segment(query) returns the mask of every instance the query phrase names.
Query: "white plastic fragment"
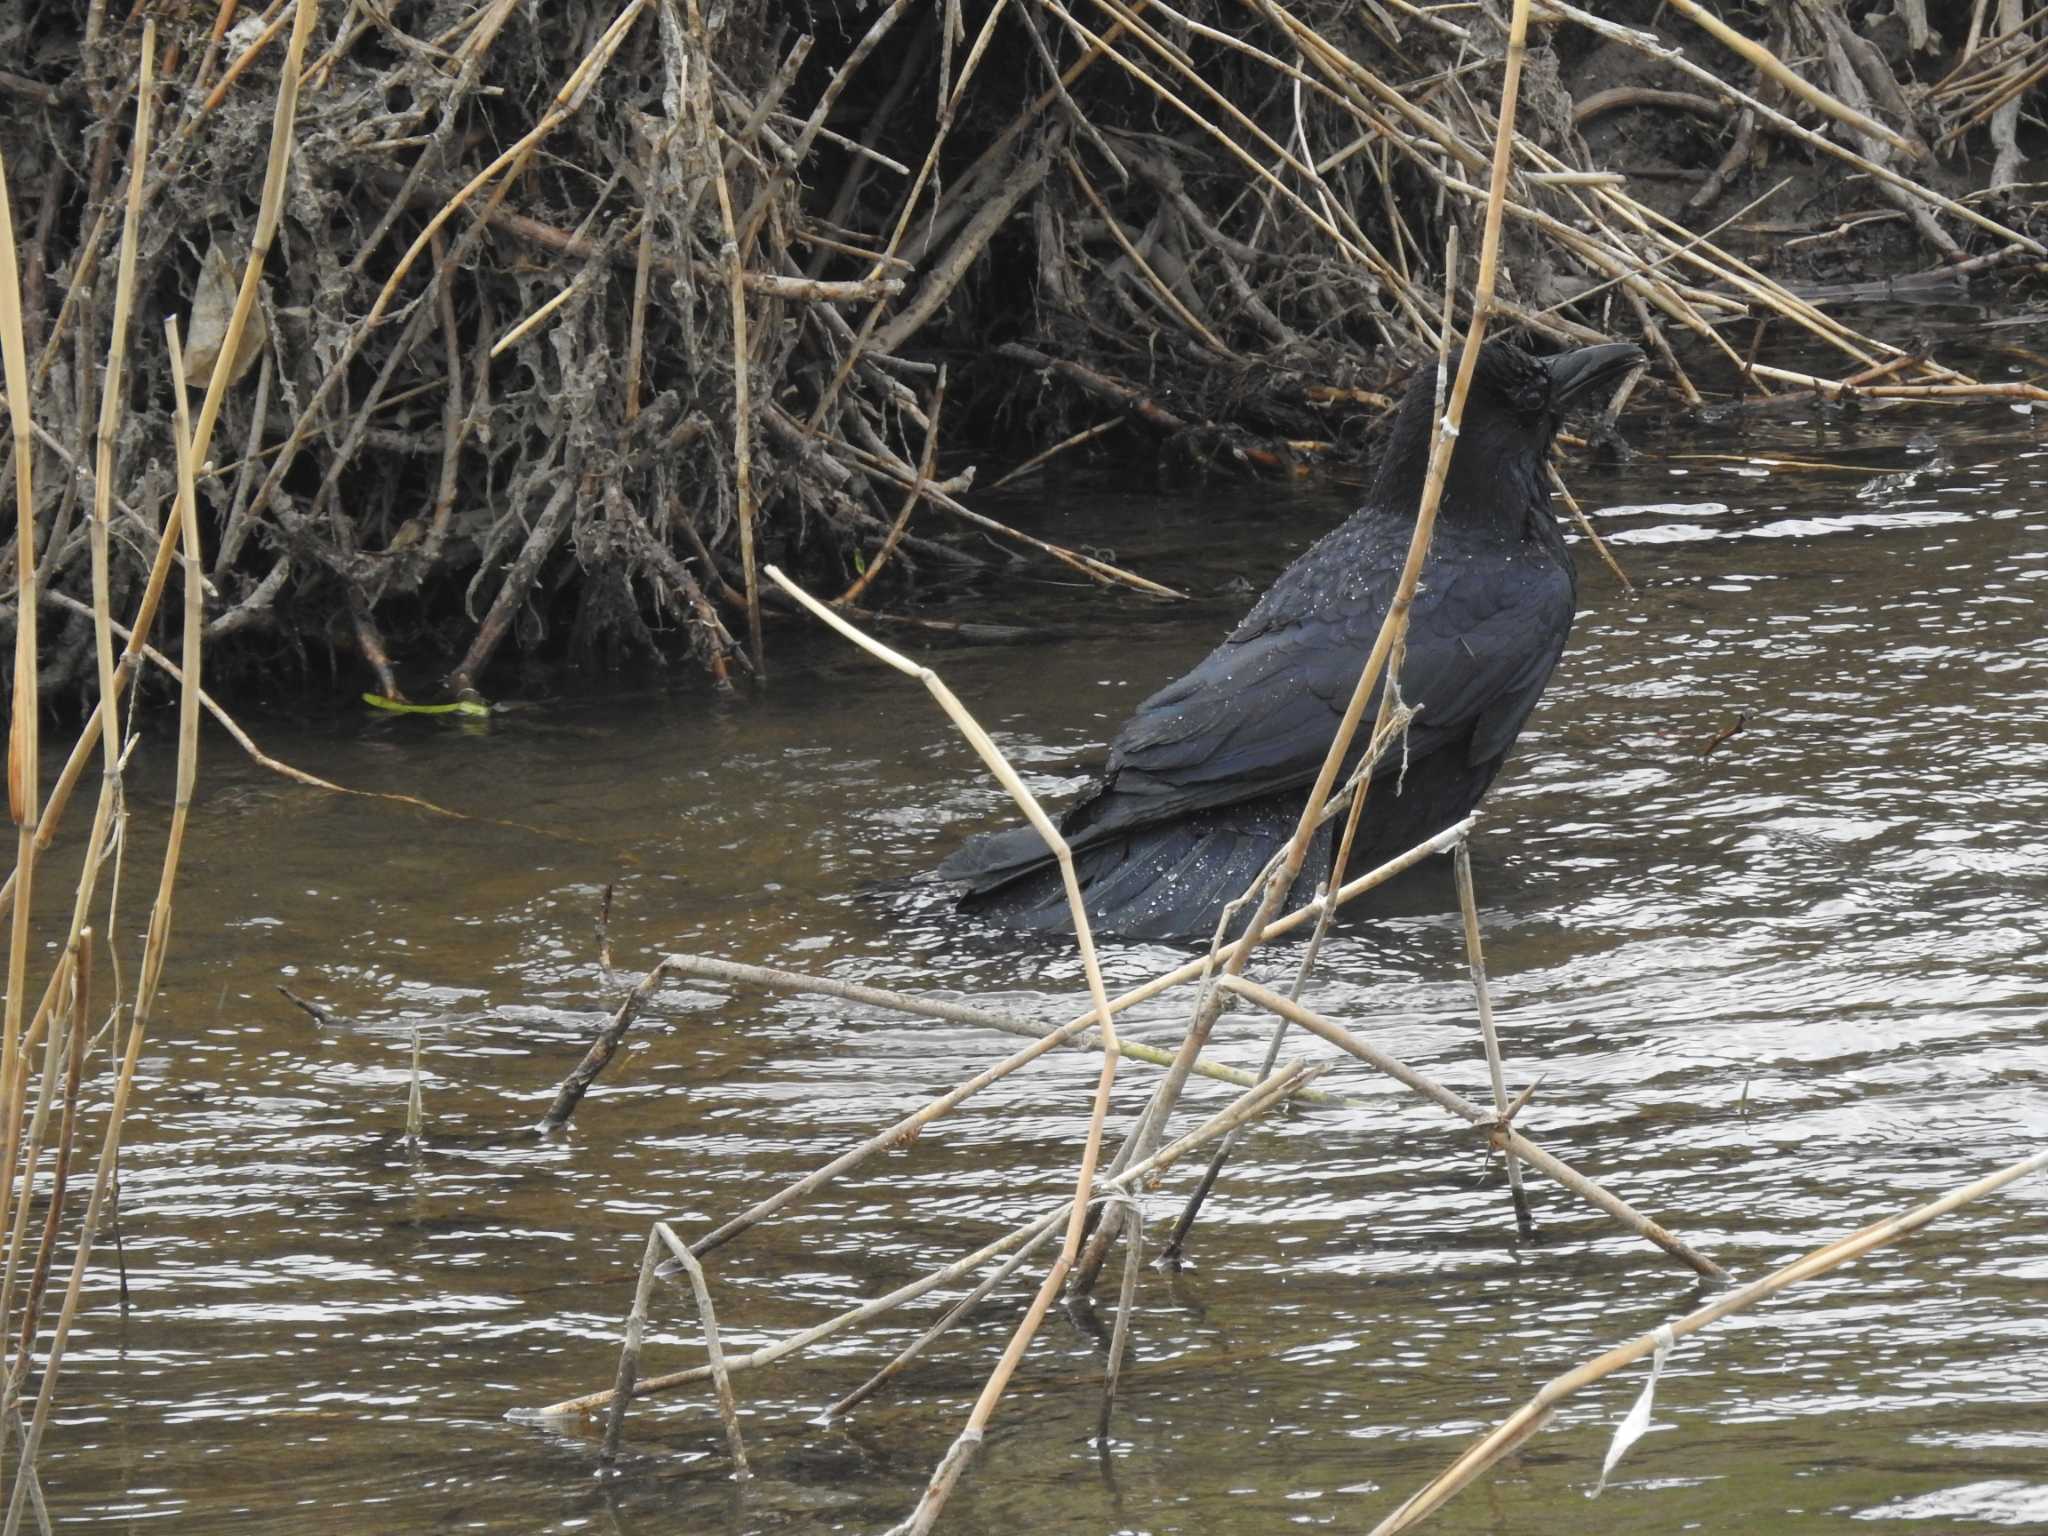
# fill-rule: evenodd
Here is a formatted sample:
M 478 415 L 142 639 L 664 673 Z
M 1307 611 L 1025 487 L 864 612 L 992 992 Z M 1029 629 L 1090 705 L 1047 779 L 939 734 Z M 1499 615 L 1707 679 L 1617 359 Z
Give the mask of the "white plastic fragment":
M 1669 1325 L 1661 1325 L 1654 1333 L 1655 1347 L 1650 1375 L 1633 1407 L 1618 1427 L 1604 1461 L 1598 1483 L 1587 1497 L 1598 1498 L 1604 1489 L 1608 1478 L 1629 1447 L 1646 1432 L 1650 1423 L 1656 1385 L 1675 1341 Z

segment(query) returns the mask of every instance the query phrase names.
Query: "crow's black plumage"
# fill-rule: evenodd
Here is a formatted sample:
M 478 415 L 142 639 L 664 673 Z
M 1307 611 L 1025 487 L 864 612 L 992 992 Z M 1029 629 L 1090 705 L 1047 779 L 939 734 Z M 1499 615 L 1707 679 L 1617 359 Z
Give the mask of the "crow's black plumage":
M 1437 370 L 1426 366 L 1410 380 L 1365 507 L 1295 560 L 1220 647 L 1186 675 L 1147 698 L 1114 738 L 1103 784 L 1062 816 L 1093 927 L 1134 938 L 1207 939 L 1227 902 L 1239 896 L 1291 834 L 1389 605 L 1413 529 L 1432 439 Z M 1417 710 L 1405 744 L 1380 763 L 1349 862 L 1353 873 L 1383 862 L 1467 814 L 1491 783 L 1560 658 L 1575 612 L 1575 571 L 1551 513 L 1545 461 L 1566 404 L 1633 367 L 1642 355 L 1631 345 L 1595 346 L 1541 359 L 1497 339 L 1482 349 L 1409 627 L 1399 697 Z M 1029 826 L 975 838 L 940 866 L 941 878 L 965 883 L 962 907 L 1009 926 L 1057 932 L 1072 927 L 1059 872 L 1043 842 Z M 1293 897 L 1304 900 L 1327 872 L 1332 834 L 1327 826 L 1314 843 Z

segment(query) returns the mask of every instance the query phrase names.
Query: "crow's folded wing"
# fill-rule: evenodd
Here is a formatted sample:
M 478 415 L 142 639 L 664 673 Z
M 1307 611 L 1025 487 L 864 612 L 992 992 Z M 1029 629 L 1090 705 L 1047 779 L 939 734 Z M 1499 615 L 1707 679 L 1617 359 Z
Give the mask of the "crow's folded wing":
M 1143 703 L 1113 742 L 1105 792 L 1078 811 L 1070 826 L 1075 833 L 1100 834 L 1247 800 L 1312 781 L 1326 753 L 1392 597 L 1397 559 L 1368 570 L 1332 568 L 1320 549 L 1318 567 L 1297 564 L 1228 640 L 1194 669 Z M 1424 756 L 1470 738 L 1463 749 L 1472 763 L 1498 755 L 1513 741 L 1562 651 L 1573 608 L 1570 575 L 1534 548 L 1503 563 L 1498 548 L 1467 556 L 1452 548 L 1430 562 L 1413 611 L 1400 685 L 1402 700 L 1418 708 L 1406 748 L 1410 757 Z M 1398 753 L 1381 770 L 1399 771 Z

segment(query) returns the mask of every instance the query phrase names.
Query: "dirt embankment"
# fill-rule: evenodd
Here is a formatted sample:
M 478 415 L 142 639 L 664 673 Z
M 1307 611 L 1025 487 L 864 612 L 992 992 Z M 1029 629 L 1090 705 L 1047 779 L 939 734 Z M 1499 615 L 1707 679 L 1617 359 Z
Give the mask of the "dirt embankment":
M 970 574 L 983 562 L 969 457 L 1013 462 L 1052 445 L 1182 472 L 1276 475 L 1323 455 L 1358 456 L 1389 380 L 1433 349 L 1470 276 L 1504 36 L 1488 9 L 1210 0 L 1169 12 L 1133 0 L 881 5 L 440 1 L 322 10 L 304 69 L 283 215 L 201 482 L 209 675 L 228 683 L 310 672 L 400 696 L 484 689 L 515 656 L 602 664 L 688 654 L 721 681 L 745 674 L 779 618 L 758 571 L 775 558 L 848 606 L 899 605 L 920 580 Z M 1950 393 L 1969 382 L 1895 338 L 1862 335 L 1829 304 L 1879 277 L 1924 286 L 2010 281 L 2046 260 L 2021 115 L 2048 69 L 2048 18 L 2001 0 L 1930 28 L 1923 4 L 1798 0 L 1753 10 L 1675 3 L 1546 12 L 1530 57 L 1499 321 L 1552 344 L 1610 336 L 1644 340 L 1655 364 L 1621 408 L 1693 407 L 1716 393 L 1852 388 Z M 6 45 L 4 150 L 28 343 L 45 699 L 94 690 L 87 530 L 144 29 L 94 8 L 30 7 Z M 159 19 L 122 425 L 111 456 L 114 609 L 137 607 L 171 502 L 172 391 L 162 321 L 175 316 L 202 380 L 249 251 L 292 7 L 238 16 L 235 5 L 173 8 Z M 1112 585 L 1129 573 L 1037 545 Z M 1837 361 L 1821 375 L 1782 365 L 1819 347 Z

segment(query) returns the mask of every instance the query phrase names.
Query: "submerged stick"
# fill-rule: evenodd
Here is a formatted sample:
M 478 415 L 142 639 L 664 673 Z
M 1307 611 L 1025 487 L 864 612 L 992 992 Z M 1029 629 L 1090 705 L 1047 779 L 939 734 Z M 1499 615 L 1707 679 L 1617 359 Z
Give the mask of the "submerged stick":
M 624 1035 L 659 982 L 673 967 L 669 958 L 656 964 L 624 1000 L 578 1064 L 561 1084 L 550 1108 L 534 1127 L 535 1134 L 549 1135 L 561 1130 L 568 1122 L 591 1085 L 613 1058 Z
M 1103 1393 L 1096 1438 L 1100 1445 L 1109 1441 L 1112 1414 L 1128 1340 L 1139 1272 L 1143 1261 L 1144 1215 L 1141 1203 L 1134 1199 L 1129 1202 L 1129 1233 L 1126 1241 L 1125 1266 L 1105 1371 Z
M 1747 1310 L 1793 1284 L 1819 1276 L 1912 1233 L 1960 1207 L 2048 1167 L 2048 1148 L 1928 1203 L 1840 1238 L 1757 1280 L 1548 1382 L 1532 1399 L 1466 1451 L 1449 1468 L 1374 1527 L 1371 1536 L 1390 1536 L 1418 1524 L 1493 1464 L 1533 1436 L 1550 1417 L 1557 1403 L 1581 1388 L 1653 1352 L 1661 1341 L 1686 1336 L 1724 1317 Z

